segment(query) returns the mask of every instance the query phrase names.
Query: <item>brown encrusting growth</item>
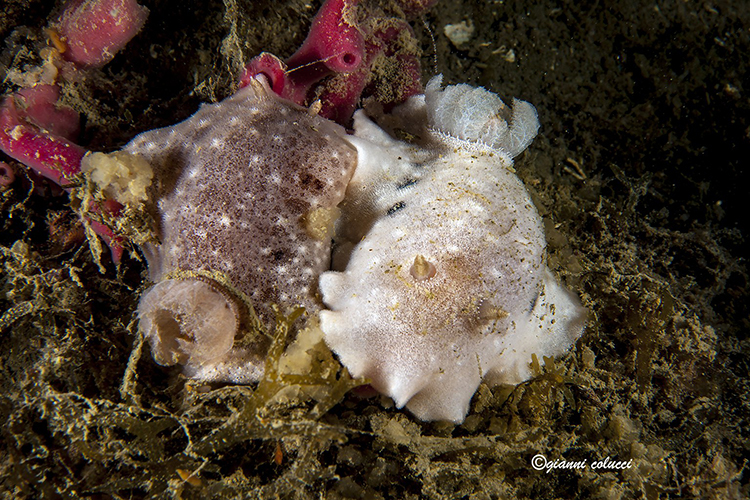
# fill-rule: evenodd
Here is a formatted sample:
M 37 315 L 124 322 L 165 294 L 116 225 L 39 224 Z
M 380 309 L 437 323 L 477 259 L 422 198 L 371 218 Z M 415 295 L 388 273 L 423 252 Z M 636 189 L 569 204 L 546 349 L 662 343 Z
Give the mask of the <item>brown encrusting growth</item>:
M 412 25 L 422 46 L 425 79 L 441 71 L 447 83 L 471 83 L 534 103 L 541 123 L 539 136 L 515 166 L 545 220 L 550 268 L 581 296 L 592 317 L 573 354 L 555 361 L 538 358 L 533 379 L 517 387 L 491 389 L 481 385 L 463 425 L 422 424 L 384 399 L 366 397 L 311 331 L 297 340 L 308 374 L 280 354 L 300 319 L 279 314 L 264 379 L 256 386 L 205 386 L 186 383 L 178 369 L 155 366 L 147 346 L 135 335 L 134 310 L 146 275 L 144 263 L 130 257 L 101 275 L 85 243 L 70 245 L 74 231 L 53 215 L 66 208 L 67 198 L 14 166 L 15 180 L 0 193 L 0 329 L 0 421 L 0 496 L 11 498 L 348 498 L 743 498 L 750 495 L 747 468 L 750 411 L 748 365 L 750 319 L 743 168 L 750 154 L 749 5 L 723 0 L 707 4 L 680 1 L 579 3 L 505 1 L 440 2 Z M 264 49 L 285 58 L 299 46 L 320 3 L 292 0 L 185 4 L 169 0 L 146 5 L 152 12 L 142 32 L 110 64 L 82 82 L 65 84 L 64 101 L 87 116 L 80 142 L 91 149 L 109 151 L 122 147 L 139 132 L 173 124 L 193 114 L 201 101 L 215 101 L 232 93 L 238 67 Z M 45 44 L 43 29 L 55 1 L 10 1 L 0 15 L 1 71 L 37 64 L 37 50 Z M 535 471 L 530 464 L 536 454 L 569 461 L 632 460 L 631 468 Z M 472 27 L 468 41 L 454 45 L 445 35 L 445 27 L 463 22 Z M 396 2 L 361 1 L 396 12 Z M 4 80 L 2 93 L 16 90 Z

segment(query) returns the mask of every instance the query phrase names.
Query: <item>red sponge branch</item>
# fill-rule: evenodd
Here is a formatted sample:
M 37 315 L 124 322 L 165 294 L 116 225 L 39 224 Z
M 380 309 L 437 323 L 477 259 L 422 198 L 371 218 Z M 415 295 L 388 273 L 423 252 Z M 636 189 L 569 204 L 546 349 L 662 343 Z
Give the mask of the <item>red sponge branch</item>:
M 66 59 L 82 67 L 100 67 L 112 60 L 116 53 L 126 45 L 142 28 L 148 15 L 148 9 L 139 5 L 135 0 L 72 0 L 66 7 L 58 21 L 58 31 L 67 47 L 63 54 Z

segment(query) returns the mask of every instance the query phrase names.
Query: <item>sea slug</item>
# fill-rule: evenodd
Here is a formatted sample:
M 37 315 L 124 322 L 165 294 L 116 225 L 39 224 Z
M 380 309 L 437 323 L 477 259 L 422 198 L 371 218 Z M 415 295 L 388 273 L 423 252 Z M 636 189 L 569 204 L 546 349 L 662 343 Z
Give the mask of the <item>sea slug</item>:
M 337 232 L 334 265 L 338 270 L 321 274 L 320 291 L 329 310 L 320 312 L 321 326 L 327 343 L 354 376 L 367 377 L 378 391 L 392 397 L 398 407 L 406 406 L 418 419 L 463 422 L 472 397 L 483 377 L 489 383 L 518 383 L 529 378 L 531 355 L 552 356 L 563 354 L 582 333 L 586 314 L 578 299 L 557 282 L 546 264 L 546 244 L 542 221 L 527 191 L 513 169 L 512 158 L 521 153 L 535 137 L 539 123 L 532 105 L 515 99 L 510 109 L 494 93 L 462 84 L 441 89 L 441 76 L 431 79 L 423 96 L 413 97 L 394 113 L 408 142 L 396 140 L 359 111 L 355 116 L 355 135 L 348 140 L 357 148 L 358 165 L 348 187 Z
M 149 341 L 155 361 L 165 365 L 182 364 L 184 374 L 195 379 L 245 383 L 258 380 L 262 374 L 265 337 L 251 334 L 254 316 L 269 330 L 275 323 L 274 303 L 285 313 L 290 307 L 303 306 L 311 317 L 322 308 L 317 288 L 318 275 L 329 268 L 331 239 L 338 204 L 342 199 L 356 162 L 356 151 L 344 138 L 344 128 L 274 94 L 261 77 L 220 103 L 202 106 L 192 117 L 177 125 L 139 134 L 123 150 L 146 160 L 153 170 L 154 181 L 148 191 L 149 209 L 157 224 L 158 241 L 140 245 L 148 261 L 150 280 L 156 283 L 142 295 L 138 308 L 139 328 Z

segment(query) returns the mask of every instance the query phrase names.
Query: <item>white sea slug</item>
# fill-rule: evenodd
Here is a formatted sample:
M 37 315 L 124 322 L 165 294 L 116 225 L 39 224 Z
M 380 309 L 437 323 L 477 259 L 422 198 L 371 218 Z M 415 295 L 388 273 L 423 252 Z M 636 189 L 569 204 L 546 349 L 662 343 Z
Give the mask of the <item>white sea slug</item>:
M 329 311 L 321 311 L 321 326 L 328 344 L 354 376 L 368 377 L 374 387 L 423 420 L 448 420 L 459 424 L 466 416 L 472 396 L 483 378 L 490 383 L 518 383 L 531 377 L 530 356 L 555 356 L 566 352 L 583 331 L 585 312 L 576 297 L 557 282 L 545 263 L 545 238 L 542 221 L 525 187 L 513 171 L 512 158 L 522 152 L 537 134 L 538 122 L 534 107 L 517 99 L 509 110 L 494 93 L 460 84 L 441 90 L 441 76 L 428 83 L 425 95 L 414 98 L 396 113 L 412 123 L 409 130 L 415 144 L 396 141 L 360 112 L 355 117 L 355 136 L 351 140 L 358 150 L 358 167 L 349 185 L 337 237 L 339 248 L 334 260 L 343 272 L 323 272 L 319 287 Z

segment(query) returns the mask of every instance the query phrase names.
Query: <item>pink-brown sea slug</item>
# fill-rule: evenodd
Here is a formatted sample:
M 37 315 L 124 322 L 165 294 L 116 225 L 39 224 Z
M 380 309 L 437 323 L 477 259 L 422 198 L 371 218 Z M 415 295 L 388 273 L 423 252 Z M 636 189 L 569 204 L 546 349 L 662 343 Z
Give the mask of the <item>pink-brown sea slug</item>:
M 312 317 L 321 309 L 317 286 L 318 275 L 329 268 L 331 235 L 338 208 L 356 163 L 356 150 L 346 141 L 344 128 L 274 94 L 260 78 L 218 104 L 203 105 L 192 117 L 177 125 L 139 134 L 123 150 L 146 161 L 153 170 L 154 180 L 148 189 L 149 207 L 155 220 L 158 242 L 142 244 L 153 285 L 143 294 L 137 310 L 141 330 L 150 343 L 155 360 L 163 365 L 182 364 L 185 375 L 198 379 L 245 383 L 259 379 L 262 373 L 265 339 L 248 335 L 254 314 L 270 330 L 276 319 L 272 304 L 277 304 L 284 313 L 294 306 L 303 306 Z

